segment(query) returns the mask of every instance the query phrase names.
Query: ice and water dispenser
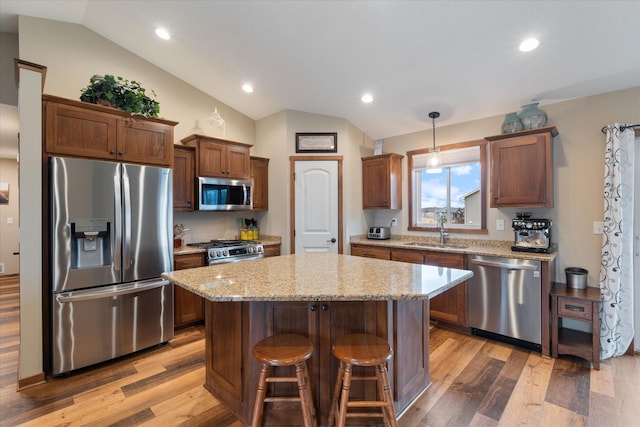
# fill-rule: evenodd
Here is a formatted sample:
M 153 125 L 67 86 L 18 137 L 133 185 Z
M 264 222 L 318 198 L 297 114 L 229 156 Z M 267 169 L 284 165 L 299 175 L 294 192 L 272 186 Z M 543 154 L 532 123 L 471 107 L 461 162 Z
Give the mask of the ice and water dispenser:
M 77 269 L 109 265 L 112 263 L 111 256 L 111 230 L 109 221 L 105 219 L 97 219 L 79 219 L 71 223 L 71 269 Z

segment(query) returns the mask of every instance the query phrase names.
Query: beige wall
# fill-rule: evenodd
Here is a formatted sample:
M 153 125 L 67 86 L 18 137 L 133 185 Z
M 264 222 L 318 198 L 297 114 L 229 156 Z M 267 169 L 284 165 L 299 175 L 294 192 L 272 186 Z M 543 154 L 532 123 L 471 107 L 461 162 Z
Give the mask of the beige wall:
M 49 94 L 77 100 L 83 88 L 88 84 L 91 76 L 95 74 L 110 74 L 137 81 L 148 90 L 155 90 L 160 106 L 160 113 L 163 118 L 180 122 L 175 129 L 175 142 L 193 133 L 196 120 L 207 135 L 223 138 L 221 131 L 207 128 L 206 119 L 216 107 L 226 123 L 226 139 L 253 144 L 255 140 L 255 121 L 219 101 L 207 95 L 148 62 L 80 25 L 50 20 L 21 16 L 19 20 L 19 43 L 20 59 L 47 66 L 47 75 L 44 92 Z
M 4 32 L 0 32 L 0 103 L 17 106 L 18 100 L 18 96 L 14 68 L 14 59 L 18 57 L 18 35 Z
M 598 286 L 600 261 L 601 235 L 593 235 L 593 221 L 603 221 L 604 136 L 600 130 L 604 125 L 612 123 L 640 123 L 640 87 L 635 88 L 541 106 L 547 113 L 549 118 L 548 124 L 556 126 L 560 135 L 554 139 L 553 153 L 554 159 L 554 181 L 555 203 L 552 209 L 488 209 L 488 220 L 489 234 L 483 238 L 499 240 L 513 240 L 513 233 L 508 225 L 517 211 L 532 211 L 534 216 L 551 218 L 553 222 L 553 241 L 560 245 L 555 279 L 565 282 L 564 267 L 579 266 L 589 270 L 588 282 L 589 286 Z M 482 138 L 488 136 L 499 134 L 503 116 L 497 116 L 439 128 L 436 122 L 436 145 L 443 145 Z M 425 131 L 384 139 L 384 151 L 404 154 L 408 151 L 426 147 L 432 143 L 431 129 Z M 388 224 L 394 212 L 377 211 L 374 219 L 381 225 Z M 400 227 L 404 234 L 422 234 L 417 232 L 406 232 L 408 213 L 406 208 L 401 212 Z M 406 157 L 403 161 L 403 200 L 407 201 L 407 164 Z M 505 219 L 505 231 L 496 231 L 495 224 L 497 219 Z M 464 237 L 450 233 L 455 237 Z
M 18 235 L 19 217 L 18 165 L 16 159 L 10 159 L 0 158 L 0 183 L 8 183 L 10 195 L 8 204 L 0 204 L 0 263 L 4 264 L 4 271 L 0 275 L 19 274 L 19 257 L 12 254 L 19 251 Z M 12 224 L 7 223 L 10 217 Z
M 366 145 L 372 146 L 372 141 L 345 119 L 290 110 L 287 110 L 257 121 L 257 141 L 255 149 L 259 155 L 270 158 L 269 171 L 269 213 L 260 226 L 267 233 L 282 236 L 282 253 L 291 253 L 290 242 L 290 210 L 291 206 L 290 193 L 291 177 L 290 156 L 307 156 L 295 152 L 295 134 L 302 132 L 337 132 L 337 152 L 329 155 L 343 156 L 343 214 L 344 218 L 343 241 L 344 252 L 349 253 L 348 241 L 350 235 L 361 233 L 365 226 L 362 210 L 361 177 L 361 148 Z

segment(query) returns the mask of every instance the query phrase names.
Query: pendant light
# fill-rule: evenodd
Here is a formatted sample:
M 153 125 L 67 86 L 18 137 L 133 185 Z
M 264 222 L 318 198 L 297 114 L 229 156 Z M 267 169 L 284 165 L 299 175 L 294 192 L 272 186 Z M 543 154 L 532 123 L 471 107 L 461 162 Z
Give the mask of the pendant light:
M 426 172 L 435 174 L 436 173 L 442 173 L 440 154 L 439 156 L 439 148 L 436 148 L 435 141 L 435 119 L 440 116 L 440 112 L 431 112 L 428 116 L 432 119 L 433 133 L 433 147 L 429 154 L 427 161 L 427 167 Z

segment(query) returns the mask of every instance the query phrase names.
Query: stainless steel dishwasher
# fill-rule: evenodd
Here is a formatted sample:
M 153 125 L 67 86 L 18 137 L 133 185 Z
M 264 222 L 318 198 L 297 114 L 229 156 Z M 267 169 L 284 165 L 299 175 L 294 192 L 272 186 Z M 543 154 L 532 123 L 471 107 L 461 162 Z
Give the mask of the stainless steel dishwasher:
M 468 267 L 475 274 L 469 281 L 468 294 L 469 324 L 474 334 L 487 336 L 535 348 L 539 352 L 541 344 L 541 284 L 540 261 L 490 256 L 469 255 Z

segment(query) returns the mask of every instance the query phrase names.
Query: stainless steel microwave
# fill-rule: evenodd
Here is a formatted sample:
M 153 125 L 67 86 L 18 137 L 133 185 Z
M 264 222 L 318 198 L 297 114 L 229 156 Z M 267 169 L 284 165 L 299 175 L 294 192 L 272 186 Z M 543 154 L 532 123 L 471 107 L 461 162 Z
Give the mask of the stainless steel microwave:
M 198 177 L 198 209 L 205 211 L 219 211 L 252 210 L 252 185 L 250 180 L 237 180 L 220 178 Z

